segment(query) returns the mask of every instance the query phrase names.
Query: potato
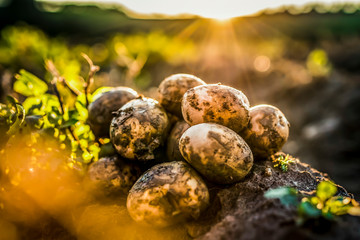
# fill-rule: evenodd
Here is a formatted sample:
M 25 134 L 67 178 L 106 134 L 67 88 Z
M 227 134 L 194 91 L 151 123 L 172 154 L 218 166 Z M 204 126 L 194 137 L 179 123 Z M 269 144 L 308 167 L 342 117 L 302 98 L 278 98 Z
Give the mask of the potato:
M 210 181 L 221 184 L 229 184 L 237 182 L 243 179 L 250 171 L 253 165 L 253 156 L 249 146 L 247 144 L 239 135 L 232 130 L 222 125 L 211 123 L 205 123 L 201 124 L 195 125 L 186 130 L 180 139 L 179 145 L 180 151 L 185 160 L 206 178 Z
M 125 161 L 116 155 L 110 156 L 101 158 L 95 162 L 90 165 L 88 170 L 87 177 L 89 181 L 92 186 L 93 190 L 99 191 L 105 195 L 127 195 L 130 189 L 136 181 L 140 176 L 141 172 L 140 168 L 133 164 L 125 162 Z
M 112 112 L 116 111 L 129 101 L 136 98 L 138 96 L 137 92 L 130 88 L 124 87 L 117 87 L 110 91 L 103 93 L 94 101 L 89 105 L 88 110 L 88 122 L 93 132 L 97 138 L 104 137 L 109 137 L 109 129 L 111 121 L 113 117 Z
M 184 160 L 184 159 L 181 154 L 179 148 L 179 142 L 180 138 L 185 131 L 186 130 L 191 126 L 184 121 L 180 121 L 175 124 L 175 125 L 171 131 L 168 138 L 167 143 L 167 155 L 168 159 L 172 161 L 175 160 L 179 161 Z
M 249 102 L 246 96 L 240 91 L 231 87 L 217 84 L 210 84 L 196 87 L 188 90 L 185 94 L 182 101 L 182 113 L 185 121 L 190 125 L 195 125 L 195 124 L 211 122 L 220 124 L 238 132 L 248 125 L 249 119 Z
M 130 159 L 133 159 L 145 161 L 155 159 L 154 151 L 161 146 L 164 145 L 169 126 L 169 121 L 165 111 L 156 100 L 143 97 L 132 100 L 119 109 L 116 113 L 111 123 L 110 130 L 110 139 L 118 153 L 123 157 Z
M 158 91 L 159 101 L 161 105 L 165 108 L 165 110 L 181 118 L 182 118 L 181 105 L 181 101 L 186 91 L 191 88 L 201 85 L 205 85 L 206 83 L 200 79 L 192 75 L 188 74 L 174 74 L 164 79 L 159 86 Z
M 255 156 L 265 158 L 270 156 L 280 150 L 287 140 L 289 135 L 289 123 L 283 113 L 277 108 L 273 106 L 269 105 L 258 105 L 250 108 L 250 120 L 249 125 L 241 134 L 245 140 L 251 148 Z
M 156 165 L 143 174 L 130 190 L 127 200 L 127 208 L 131 217 L 137 222 L 153 226 L 162 227 L 172 225 L 190 218 L 198 218 L 200 214 L 209 204 L 209 193 L 207 187 L 201 178 L 186 162 L 178 161 L 174 161 Z

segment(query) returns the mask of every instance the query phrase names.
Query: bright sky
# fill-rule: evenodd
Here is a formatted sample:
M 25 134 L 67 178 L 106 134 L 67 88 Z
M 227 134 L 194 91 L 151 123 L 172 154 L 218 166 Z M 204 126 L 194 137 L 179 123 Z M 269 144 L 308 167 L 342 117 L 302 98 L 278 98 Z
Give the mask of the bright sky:
M 170 15 L 175 15 L 185 13 L 196 14 L 205 17 L 224 19 L 243 15 L 247 15 L 255 13 L 266 8 L 276 8 L 285 5 L 301 5 L 315 1 L 308 0 L 235 0 L 158 0 L 97 0 L 44 0 L 47 1 L 76 2 L 101 2 L 120 3 L 132 10 L 139 13 L 160 13 Z M 355 2 L 360 3 L 360 0 L 349 0 L 345 1 L 337 0 L 324 0 L 316 1 L 314 2 L 331 3 L 336 3 Z

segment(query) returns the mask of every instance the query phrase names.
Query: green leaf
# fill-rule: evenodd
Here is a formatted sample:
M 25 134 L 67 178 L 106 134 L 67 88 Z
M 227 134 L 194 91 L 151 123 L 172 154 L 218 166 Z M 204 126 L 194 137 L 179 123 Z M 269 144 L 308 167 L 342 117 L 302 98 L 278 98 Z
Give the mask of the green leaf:
M 51 111 L 53 112 L 48 112 L 47 117 L 48 121 L 52 124 L 56 126 L 59 126 L 61 123 L 62 117 L 60 113 L 55 111 Z M 55 109 L 56 111 L 56 108 Z
M 29 97 L 23 102 L 23 106 L 27 113 L 27 114 L 31 115 L 33 114 L 37 115 L 41 115 L 45 113 L 41 111 L 42 105 L 43 107 L 43 102 L 41 98 L 39 97 Z
M 9 95 L 7 96 L 6 97 L 7 101 L 9 102 L 11 106 L 13 106 L 16 110 L 16 106 L 18 103 L 17 99 L 16 99 L 13 97 Z
M 81 94 L 77 96 L 76 101 L 81 105 L 84 107 L 86 107 L 86 101 L 85 94 Z
M 46 93 L 48 89 L 48 88 L 47 84 L 38 78 L 34 75 L 22 69 L 21 71 L 20 69 L 20 74 L 18 74 L 14 77 L 18 80 L 16 80 L 13 87 L 15 91 L 23 95 L 28 97 L 31 96 L 39 96 Z
M 89 163 L 92 159 L 94 156 L 92 154 L 85 150 L 84 152 L 83 150 L 82 156 L 84 163 Z
M 0 103 L 0 127 L 1 125 L 9 127 L 14 120 L 15 122 L 16 116 L 16 115 L 14 111 L 6 105 Z
M 337 196 L 330 198 L 327 202 L 326 200 L 326 205 L 331 213 L 337 215 L 343 215 L 348 213 L 348 211 L 352 206 L 348 204 L 345 204 L 344 201 L 345 198 L 342 196 Z
M 86 107 L 85 98 L 85 94 L 82 94 L 77 97 L 77 101 L 75 103 L 75 107 L 78 113 L 78 119 L 85 122 L 87 120 L 88 116 L 88 111 Z
M 302 201 L 299 206 L 298 209 L 299 215 L 305 216 L 309 218 L 315 218 L 320 217 L 322 213 L 321 210 L 320 210 L 315 207 L 308 201 Z
M 101 88 L 97 88 L 91 95 L 91 100 L 94 101 L 99 97 L 101 96 L 101 94 L 109 91 L 114 90 L 114 87 L 99 87 Z
M 67 111 L 68 119 L 74 119 L 78 120 L 79 116 L 79 114 L 77 110 L 69 110 Z
M 94 143 L 90 145 L 88 149 L 89 149 L 89 150 L 93 156 L 93 160 L 96 161 L 98 160 L 99 153 L 101 149 L 100 148 L 98 144 L 96 143 Z
M 70 119 L 66 121 L 61 124 L 60 129 L 63 129 L 74 125 L 79 121 L 76 119 Z
M 281 188 L 271 189 L 264 193 L 265 198 L 270 199 L 276 199 L 276 198 L 280 200 L 282 204 L 286 205 L 287 206 L 295 206 L 298 204 L 297 195 L 297 190 L 293 188 L 289 187 L 279 187 Z
M 332 183 L 329 181 L 324 181 L 320 183 L 319 183 L 317 187 L 316 195 L 320 200 L 324 202 L 328 199 L 335 195 L 337 191 L 337 187 Z
M 21 126 L 25 119 L 25 110 L 20 104 L 16 104 L 17 111 L 16 118 L 15 122 L 12 124 L 7 132 L 7 135 L 11 135 L 15 133 L 19 128 Z

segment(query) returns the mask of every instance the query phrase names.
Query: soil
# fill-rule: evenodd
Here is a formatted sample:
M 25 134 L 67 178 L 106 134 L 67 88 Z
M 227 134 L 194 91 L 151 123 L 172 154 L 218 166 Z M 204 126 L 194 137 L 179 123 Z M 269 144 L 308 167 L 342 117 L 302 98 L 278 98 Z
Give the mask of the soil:
M 290 186 L 294 187 L 304 194 L 311 194 L 315 190 L 318 183 L 324 180 L 329 180 L 327 175 L 316 170 L 298 160 L 290 166 L 288 172 L 283 172 L 279 169 L 272 167 L 273 163 L 269 160 L 265 161 L 256 162 L 251 173 L 244 181 L 222 189 L 218 186 L 211 188 L 213 198 L 212 205 L 207 213 L 203 215 L 201 219 L 195 222 L 187 224 L 187 228 L 189 235 L 198 239 L 276 239 L 360 239 L 360 218 L 348 216 L 339 218 L 338 221 L 332 222 L 321 219 L 316 221 L 310 222 L 302 226 L 296 226 L 296 220 L 297 214 L 295 209 L 291 208 L 285 207 L 277 200 L 269 200 L 264 197 L 264 193 L 269 189 L 284 186 Z M 342 187 L 338 185 L 338 194 L 352 197 L 353 195 L 349 193 Z
M 298 160 L 290 164 L 287 172 L 283 172 L 279 169 L 273 167 L 273 163 L 269 160 L 256 161 L 250 174 L 242 181 L 233 185 L 222 186 L 208 184 L 210 192 L 211 204 L 198 220 L 173 227 L 156 230 L 156 235 L 151 228 L 145 229 L 138 228 L 139 232 L 130 232 L 131 239 L 197 239 L 201 240 L 236 239 L 248 240 L 263 239 L 338 239 L 360 239 L 360 218 L 349 215 L 338 217 L 336 221 L 331 221 L 320 219 L 309 221 L 300 227 L 296 223 L 297 214 L 294 208 L 285 207 L 276 199 L 266 199 L 263 194 L 269 189 L 284 186 L 290 186 L 294 187 L 304 194 L 313 194 L 319 182 L 330 179 L 327 175 L 316 170 Z M 87 225 L 93 226 L 86 235 L 81 236 L 67 230 L 65 226 L 56 221 L 56 217 L 48 216 L 42 225 L 28 225 L 21 223 L 16 223 L 20 239 L 94 239 L 95 235 L 103 239 L 110 239 L 109 236 L 113 237 L 130 236 L 123 224 L 134 225 L 133 221 L 127 216 L 123 220 L 109 219 L 120 215 L 112 211 L 109 216 L 98 215 L 99 221 L 105 221 L 89 223 L 90 219 L 86 218 Z M 127 214 L 123 206 L 114 207 L 112 204 L 99 202 L 84 208 L 84 214 L 95 206 L 113 211 L 119 209 Z M 117 235 L 107 235 L 106 231 L 114 232 L 116 230 L 102 227 L 109 227 L 107 221 L 115 222 L 109 225 L 114 228 L 124 229 L 124 233 Z M 338 195 L 353 197 L 344 187 L 338 186 Z M 100 225 L 99 233 L 95 230 Z M 80 222 L 85 219 L 78 219 Z

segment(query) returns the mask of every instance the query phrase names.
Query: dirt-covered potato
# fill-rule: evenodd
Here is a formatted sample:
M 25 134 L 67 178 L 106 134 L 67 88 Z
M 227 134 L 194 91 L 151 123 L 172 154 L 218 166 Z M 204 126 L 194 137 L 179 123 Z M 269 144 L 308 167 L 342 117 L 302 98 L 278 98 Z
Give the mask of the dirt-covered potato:
M 199 78 L 189 74 L 174 74 L 164 79 L 159 86 L 158 91 L 159 101 L 161 105 L 165 108 L 165 110 L 181 118 L 182 118 L 181 105 L 181 101 L 183 96 L 188 89 L 201 85 L 207 84 Z
M 206 178 L 210 181 L 221 184 L 228 184 L 237 182 L 243 179 L 250 171 L 253 165 L 253 156 L 249 146 L 247 144 L 240 136 L 232 130 L 222 125 L 211 123 L 204 123 L 202 124 L 195 125 L 186 130 L 180 139 L 179 146 L 182 155 L 188 163 L 192 166 Z
M 201 178 L 186 162 L 180 161 L 174 161 L 156 165 L 143 174 L 133 186 L 129 193 L 127 201 L 127 208 L 131 217 L 137 222 L 153 226 L 162 227 L 168 226 L 185 220 L 191 218 L 197 219 L 200 214 L 209 204 L 209 193 L 207 187 Z
M 144 97 L 140 97 L 129 102 L 119 109 L 116 113 L 110 125 L 110 139 L 118 153 L 123 157 L 130 159 L 133 159 L 145 161 L 155 159 L 154 151 L 165 143 L 169 125 L 169 121 L 165 111 L 156 100 Z
M 136 181 L 140 176 L 141 172 L 140 168 L 135 165 L 131 163 L 127 163 L 116 155 L 112 156 L 104 157 L 93 163 L 89 167 L 87 175 L 90 183 L 93 190 L 100 191 L 106 195 L 122 195 L 126 196 L 130 189 Z
M 188 90 L 185 94 L 182 101 L 182 112 L 184 119 L 188 124 L 193 125 L 201 123 L 206 123 L 208 122 L 217 123 L 227 127 L 237 132 L 246 127 L 249 121 L 249 102 L 246 96 L 240 91 L 231 87 L 217 84 L 210 84 L 196 87 Z
M 250 108 L 250 120 L 248 128 L 245 128 L 241 134 L 251 148 L 254 155 L 260 157 L 267 157 L 275 153 L 280 150 L 287 140 L 289 133 L 289 123 L 283 113 L 277 108 L 273 106 L 269 105 L 258 105 Z
M 110 91 L 103 93 L 94 101 L 89 105 L 88 110 L 88 122 L 90 126 L 96 137 L 100 138 L 101 137 L 109 137 L 109 129 L 111 121 L 113 117 L 112 112 L 116 111 L 129 101 L 136 98 L 138 96 L 137 92 L 130 88 L 124 87 L 117 87 Z
M 179 148 L 179 141 L 182 135 L 190 126 L 189 124 L 188 124 L 184 121 L 178 121 L 172 129 L 168 137 L 167 144 L 167 156 L 170 161 L 175 161 L 173 160 L 179 161 L 184 160 L 184 159 L 181 154 Z

